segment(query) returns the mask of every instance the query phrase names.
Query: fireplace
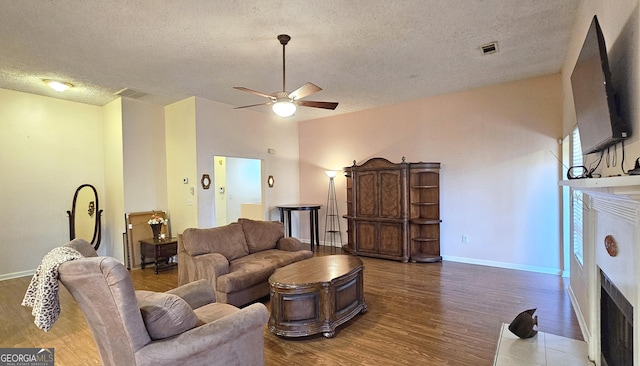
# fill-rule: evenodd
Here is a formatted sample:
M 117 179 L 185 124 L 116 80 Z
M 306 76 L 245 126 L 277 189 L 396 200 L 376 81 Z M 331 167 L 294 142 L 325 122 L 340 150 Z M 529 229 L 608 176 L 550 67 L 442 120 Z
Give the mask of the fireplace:
M 633 308 L 631 304 L 611 281 L 604 272 L 600 271 L 601 287 L 600 317 L 601 331 L 600 337 L 601 353 L 601 365 L 608 366 L 633 366 Z
M 564 181 L 560 184 L 580 190 L 584 193 L 583 231 L 584 239 L 584 265 L 571 265 L 571 285 L 568 290 L 588 347 L 589 358 L 599 366 L 640 365 L 640 314 L 632 314 L 640 304 L 640 230 L 640 176 L 622 176 Z

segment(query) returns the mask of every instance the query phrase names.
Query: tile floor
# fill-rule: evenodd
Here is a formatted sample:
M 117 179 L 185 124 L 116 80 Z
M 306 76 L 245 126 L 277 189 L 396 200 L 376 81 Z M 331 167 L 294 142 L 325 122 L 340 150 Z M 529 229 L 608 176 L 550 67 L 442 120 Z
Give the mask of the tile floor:
M 555 335 L 547 333 L 540 332 L 534 337 L 527 339 L 520 339 L 508 330 L 508 324 L 503 324 L 500 335 L 495 359 L 494 366 L 592 366 L 595 364 L 588 360 L 587 353 L 587 346 L 585 342 Z

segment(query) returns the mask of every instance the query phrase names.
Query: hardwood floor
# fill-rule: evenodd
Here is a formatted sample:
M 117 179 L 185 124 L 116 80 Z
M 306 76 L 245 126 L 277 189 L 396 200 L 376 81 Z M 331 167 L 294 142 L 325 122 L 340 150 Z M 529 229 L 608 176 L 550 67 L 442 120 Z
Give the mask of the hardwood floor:
M 403 263 L 386 260 L 362 257 L 365 266 L 364 275 L 365 298 L 368 308 L 368 313 L 358 315 L 337 329 L 334 338 L 328 339 L 321 335 L 288 339 L 275 336 L 265 327 L 265 365 L 492 365 L 502 323 L 509 323 L 519 312 L 531 308 L 538 308 L 539 331 L 582 340 L 581 334 L 561 277 L 536 273 L 449 262 L 425 264 Z M 94 342 L 80 311 L 70 294 L 61 286 L 62 316 L 47 334 L 35 326 L 29 309 L 20 305 L 31 277 L 0 281 L 0 347 L 55 347 L 56 365 L 92 365 L 100 363 Z M 164 291 L 177 286 L 177 269 L 173 268 L 155 275 L 152 269 L 131 271 L 135 288 L 156 291 Z

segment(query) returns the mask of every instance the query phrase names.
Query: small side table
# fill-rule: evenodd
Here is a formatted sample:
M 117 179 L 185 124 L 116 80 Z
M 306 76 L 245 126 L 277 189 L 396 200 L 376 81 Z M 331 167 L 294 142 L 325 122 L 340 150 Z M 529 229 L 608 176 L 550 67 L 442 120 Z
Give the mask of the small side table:
M 141 269 L 145 269 L 146 264 L 155 263 L 155 274 L 158 274 L 159 269 L 176 266 L 178 263 L 169 263 L 170 258 L 177 254 L 177 238 L 171 238 L 163 240 L 154 239 L 150 238 L 150 239 L 139 240 L 141 252 Z M 153 258 L 153 262 L 146 262 L 145 258 Z
M 313 204 L 292 204 L 288 205 L 281 205 L 275 206 L 279 209 L 280 215 L 280 221 L 285 223 L 285 231 L 286 236 L 291 236 L 292 229 L 291 228 L 291 211 L 309 211 L 310 216 L 309 218 L 310 238 L 311 250 L 315 252 L 315 246 L 319 246 L 318 214 L 318 211 L 321 207 L 321 205 Z M 286 222 L 285 219 L 285 211 L 286 213 Z

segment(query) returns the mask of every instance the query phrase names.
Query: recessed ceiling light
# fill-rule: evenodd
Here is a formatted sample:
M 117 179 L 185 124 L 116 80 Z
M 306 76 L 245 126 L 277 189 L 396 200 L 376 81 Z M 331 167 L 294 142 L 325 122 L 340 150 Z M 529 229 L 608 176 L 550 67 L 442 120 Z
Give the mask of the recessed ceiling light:
M 43 80 L 47 85 L 53 89 L 58 92 L 63 92 L 73 87 L 71 83 L 59 81 L 57 80 L 43 79 Z

